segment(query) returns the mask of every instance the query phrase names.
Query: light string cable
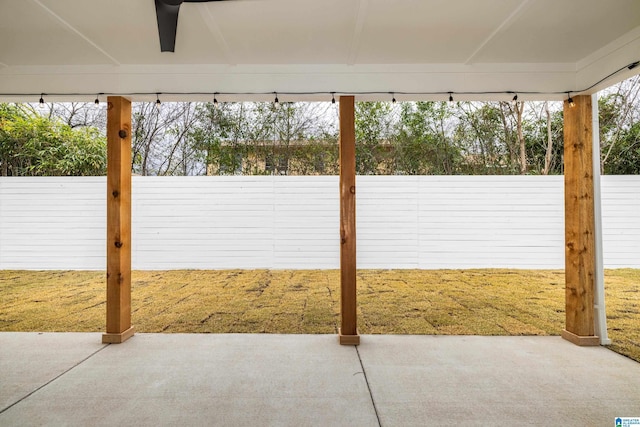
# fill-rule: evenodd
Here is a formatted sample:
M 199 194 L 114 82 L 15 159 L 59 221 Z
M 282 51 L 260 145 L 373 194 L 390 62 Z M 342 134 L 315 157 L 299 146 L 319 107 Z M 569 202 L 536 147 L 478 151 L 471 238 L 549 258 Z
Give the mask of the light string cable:
M 0 93 L 0 97 L 21 97 L 26 98 L 33 97 L 37 99 L 39 104 L 44 104 L 44 96 L 55 97 L 59 96 L 66 97 L 95 97 L 96 93 L 100 96 L 136 96 L 155 97 L 158 105 L 159 96 L 195 96 L 212 97 L 219 102 L 219 97 L 230 96 L 275 96 L 274 103 L 279 104 L 278 95 L 291 96 L 326 96 L 329 102 L 335 102 L 335 97 L 352 95 L 369 96 L 392 96 L 392 102 L 396 95 L 415 96 L 442 96 L 446 100 L 453 101 L 453 95 L 513 95 L 513 101 L 517 100 L 519 95 L 555 95 L 578 94 L 588 91 L 617 74 L 626 69 L 632 70 L 640 65 L 640 60 L 628 64 L 614 71 L 587 87 L 579 89 L 552 91 L 532 91 L 512 90 L 490 91 L 409 91 L 351 91 L 347 92 L 333 91 L 281 91 L 227 92 L 219 91 L 213 92 L 177 91 L 129 92 L 125 93 L 111 92 L 47 92 L 19 93 Z

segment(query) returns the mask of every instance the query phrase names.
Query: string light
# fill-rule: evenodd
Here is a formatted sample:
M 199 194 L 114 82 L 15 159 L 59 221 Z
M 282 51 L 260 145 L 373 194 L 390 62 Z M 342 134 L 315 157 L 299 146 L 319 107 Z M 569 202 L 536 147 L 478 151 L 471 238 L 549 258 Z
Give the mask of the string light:
M 161 102 L 159 98 L 159 93 L 156 93 L 156 97 L 157 97 L 155 105 L 157 106 L 155 107 L 159 109 L 161 105 Z
M 396 102 L 395 94 L 393 92 L 391 93 L 392 95 L 392 103 L 395 104 Z
M 215 94 L 214 92 L 213 103 L 215 109 L 219 108 L 219 106 L 218 101 L 216 97 L 217 91 Z
M 274 107 L 277 109 L 279 109 L 280 106 L 278 97 L 277 92 L 274 92 L 275 96 L 274 103 Z
M 159 97 L 160 94 L 167 95 L 199 97 L 209 96 L 213 98 L 213 103 L 219 106 L 223 102 L 216 98 L 220 95 L 231 96 L 253 96 L 260 97 L 271 94 L 276 94 L 272 102 L 280 105 L 279 94 L 283 94 L 295 97 L 302 97 L 331 96 L 331 104 L 338 101 L 333 91 L 319 91 L 263 92 L 185 92 L 173 91 L 171 92 L 113 92 L 93 94 L 95 100 L 102 102 L 99 97 L 106 96 L 147 97 L 151 95 L 156 95 L 155 104 L 159 105 L 163 103 Z M 520 94 L 557 96 L 564 94 L 564 99 L 572 98 L 572 94 L 579 94 L 587 90 L 580 90 L 576 91 L 551 92 L 535 91 L 527 91 L 516 93 L 512 91 L 467 91 L 455 92 L 451 91 L 445 92 L 441 91 L 427 92 L 397 92 L 363 91 L 343 92 L 350 96 L 382 96 L 386 94 L 393 95 L 391 101 L 397 103 L 396 93 L 409 97 L 435 97 L 448 94 L 448 101 L 453 103 L 455 96 L 491 96 L 510 95 L 512 101 L 518 101 Z M 85 97 L 93 95 L 87 92 L 81 93 L 61 92 L 57 93 L 40 93 L 39 104 L 46 104 L 44 96 L 75 97 Z M 32 93 L 0 93 L 0 96 L 11 97 L 26 97 L 39 95 Z
M 96 106 L 99 105 L 100 101 L 99 100 L 99 94 L 97 94 L 95 99 L 94 102 L 94 103 Z
M 615 70 L 589 86 L 571 91 L 520 91 L 519 93 L 530 95 L 541 95 L 556 96 L 567 95 L 567 101 L 571 106 L 575 106 L 571 93 L 585 93 L 596 87 L 610 78 L 624 70 L 632 70 L 640 66 L 640 61 L 634 61 Z M 434 97 L 449 94 L 449 101 L 453 103 L 454 95 L 509 95 L 513 94 L 513 101 L 518 100 L 518 94 L 514 91 L 464 91 L 460 92 L 428 91 L 423 92 L 417 91 L 397 92 L 403 95 L 419 97 L 430 96 Z M 164 94 L 187 96 L 214 96 L 222 94 L 227 95 L 242 95 L 265 96 L 269 94 L 275 94 L 274 103 L 277 109 L 279 103 L 277 92 L 182 92 L 177 91 L 173 92 L 164 92 Z M 332 103 L 335 102 L 335 92 L 323 91 L 293 91 L 283 93 L 293 96 L 331 95 Z M 58 93 L 40 93 L 39 106 L 44 107 L 44 95 L 72 97 L 84 97 L 92 95 L 86 92 L 82 93 L 62 92 Z M 361 95 L 369 96 L 391 94 L 395 100 L 395 92 L 369 91 L 355 91 L 346 93 L 352 96 Z M 149 96 L 155 94 L 152 92 L 128 92 L 124 93 L 108 92 L 108 96 Z M 38 93 L 0 93 L 0 96 L 19 97 L 35 97 Z M 160 105 L 159 93 L 155 93 L 157 97 L 156 105 Z M 105 95 L 104 92 L 97 95 Z

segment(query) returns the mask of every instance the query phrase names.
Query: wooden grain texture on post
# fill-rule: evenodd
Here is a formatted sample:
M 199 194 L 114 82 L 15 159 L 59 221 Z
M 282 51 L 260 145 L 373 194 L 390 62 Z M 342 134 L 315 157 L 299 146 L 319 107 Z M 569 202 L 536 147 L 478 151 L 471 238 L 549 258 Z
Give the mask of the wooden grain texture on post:
M 131 324 L 131 101 L 123 97 L 111 96 L 108 98 L 107 119 L 107 257 L 107 293 L 106 332 L 103 336 L 102 343 L 122 343 L 134 334 L 134 329 Z
M 562 334 L 564 338 L 579 345 L 599 345 L 599 340 L 594 335 L 594 281 L 595 277 L 594 200 L 592 133 L 592 108 L 590 96 L 575 96 L 573 108 L 565 100 L 564 109 L 564 163 L 565 199 L 565 251 L 566 327 Z
M 357 330 L 356 305 L 356 211 L 355 134 L 355 100 L 353 96 L 341 96 L 340 101 L 340 140 L 339 144 L 340 170 L 340 248 L 341 292 L 341 325 L 339 333 L 339 340 L 341 344 L 350 345 L 359 345 L 359 336 Z

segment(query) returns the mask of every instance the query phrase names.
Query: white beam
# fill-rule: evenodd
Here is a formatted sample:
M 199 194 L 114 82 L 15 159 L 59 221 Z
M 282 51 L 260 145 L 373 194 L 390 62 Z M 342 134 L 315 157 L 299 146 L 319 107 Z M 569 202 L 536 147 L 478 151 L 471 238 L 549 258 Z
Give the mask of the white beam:
M 592 99 L 593 157 L 594 214 L 594 254 L 595 258 L 594 285 L 595 289 L 594 296 L 594 310 L 595 334 L 600 337 L 600 345 L 608 345 L 612 343 L 608 337 L 605 304 L 604 277 L 603 248 L 602 225 L 601 178 L 601 174 L 599 128 L 599 117 L 598 98 L 597 94 L 593 94 Z
M 455 95 L 456 100 L 509 100 L 513 97 L 505 91 L 518 91 L 522 100 L 560 100 L 567 96 L 563 93 L 552 95 L 528 95 L 520 92 L 530 91 L 563 92 L 574 85 L 575 75 L 569 64 L 480 64 L 469 66 L 458 64 L 424 65 L 301 65 L 174 65 L 108 66 L 11 67 L 1 70 L 0 87 L 0 100 L 19 101 L 23 94 L 86 93 L 92 101 L 97 92 L 128 95 L 135 101 L 146 99 L 136 93 L 186 93 L 182 95 L 163 96 L 163 100 L 187 101 L 210 100 L 211 96 L 200 96 L 192 94 L 220 92 L 237 93 L 268 93 L 263 100 L 272 100 L 272 92 L 283 93 L 282 101 L 307 101 L 330 100 L 329 91 L 337 95 L 357 95 L 359 100 L 389 100 L 388 92 L 395 91 L 397 100 L 446 100 L 446 95 L 424 93 L 453 91 L 457 93 L 464 92 L 499 91 L 499 95 Z M 259 96 L 232 95 L 217 98 L 224 101 L 261 100 Z M 302 95 L 284 96 L 285 92 L 323 92 L 319 95 Z M 32 101 L 34 96 L 22 96 L 24 101 Z M 378 92 L 366 96 L 361 92 Z M 147 100 L 155 100 L 155 95 L 151 95 Z M 50 100 L 62 100 L 49 95 Z M 415 93 L 403 96 L 402 92 Z

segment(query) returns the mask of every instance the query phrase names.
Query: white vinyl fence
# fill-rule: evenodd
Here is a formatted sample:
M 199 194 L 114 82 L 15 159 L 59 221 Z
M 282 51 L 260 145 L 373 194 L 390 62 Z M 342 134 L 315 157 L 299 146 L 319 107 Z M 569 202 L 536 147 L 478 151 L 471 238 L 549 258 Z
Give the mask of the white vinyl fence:
M 357 181 L 357 241 L 358 268 L 564 268 L 564 227 L 563 176 L 358 176 Z M 133 268 L 138 270 L 252 268 L 334 269 L 339 267 L 339 216 L 338 177 L 133 177 Z M 0 269 L 105 269 L 106 179 L 101 177 L 11 178 L 0 178 Z M 640 268 L 640 176 L 604 176 L 602 182 L 604 245 L 604 261 L 607 268 L 629 267 Z

